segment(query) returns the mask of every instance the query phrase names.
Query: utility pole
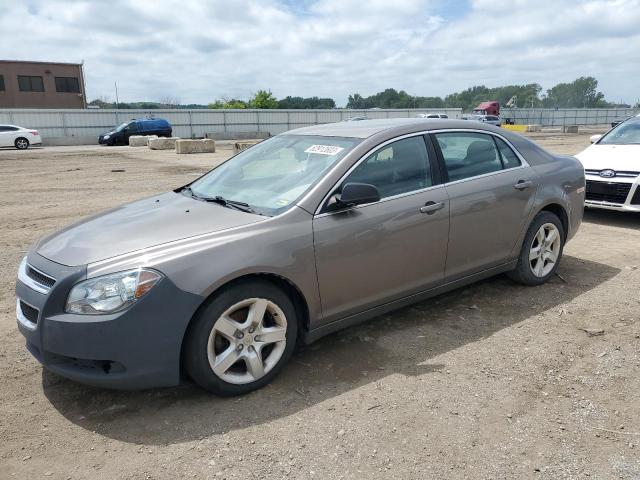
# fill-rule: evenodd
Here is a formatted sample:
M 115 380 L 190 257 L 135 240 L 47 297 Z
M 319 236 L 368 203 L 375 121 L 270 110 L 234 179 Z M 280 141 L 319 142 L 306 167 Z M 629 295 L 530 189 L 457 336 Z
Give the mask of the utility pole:
M 119 107 L 118 91 L 117 86 L 117 82 L 114 81 L 115 88 L 116 102 L 116 109 L 120 108 Z

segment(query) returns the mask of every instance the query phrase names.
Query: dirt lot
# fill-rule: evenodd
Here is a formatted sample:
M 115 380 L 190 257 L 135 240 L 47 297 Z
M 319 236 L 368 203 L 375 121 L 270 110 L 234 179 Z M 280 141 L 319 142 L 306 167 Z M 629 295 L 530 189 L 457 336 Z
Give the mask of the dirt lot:
M 51 147 L 23 152 L 0 149 L 0 478 L 38 479 L 315 478 L 479 479 L 548 478 L 640 479 L 640 216 L 587 211 L 581 231 L 567 247 L 558 278 L 539 288 L 521 287 L 500 276 L 330 336 L 296 354 L 285 372 L 270 386 L 238 399 L 213 398 L 189 383 L 177 388 L 129 393 L 87 388 L 45 372 L 24 349 L 24 342 L 15 325 L 14 282 L 17 264 L 34 239 L 87 215 L 127 201 L 179 186 L 228 156 L 231 151 L 179 157 L 172 153 L 122 147 Z M 535 134 L 535 140 L 553 151 L 572 154 L 588 145 L 588 135 Z M 602 335 L 590 336 L 584 329 L 603 329 Z

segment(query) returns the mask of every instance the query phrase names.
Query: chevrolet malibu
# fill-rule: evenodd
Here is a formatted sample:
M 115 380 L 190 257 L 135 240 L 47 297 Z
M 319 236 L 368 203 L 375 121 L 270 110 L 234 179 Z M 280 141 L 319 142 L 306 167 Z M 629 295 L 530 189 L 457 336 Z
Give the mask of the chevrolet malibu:
M 564 245 L 576 232 L 582 220 L 585 186 L 584 169 L 575 158 L 552 155 L 521 136 L 489 125 L 452 120 L 391 119 L 312 126 L 283 133 L 246 150 L 184 187 L 109 210 L 43 238 L 33 245 L 19 267 L 16 290 L 18 327 L 26 339 L 28 350 L 49 370 L 79 382 L 106 387 L 135 389 L 178 384 L 183 371 L 206 390 L 223 395 L 241 394 L 268 384 L 283 368 L 297 343 L 308 343 L 337 330 L 446 291 L 504 272 L 517 282 L 534 286 L 546 282 L 558 268 Z

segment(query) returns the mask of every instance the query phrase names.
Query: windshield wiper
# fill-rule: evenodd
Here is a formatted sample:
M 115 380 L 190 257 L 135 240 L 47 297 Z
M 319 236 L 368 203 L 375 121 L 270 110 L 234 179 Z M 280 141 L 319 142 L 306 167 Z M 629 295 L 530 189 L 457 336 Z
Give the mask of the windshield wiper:
M 214 197 L 200 197 L 203 201 L 217 203 L 226 207 L 230 207 L 246 212 L 251 213 L 255 213 L 254 209 L 247 203 L 238 201 L 230 200 L 218 195 Z
M 218 195 L 213 197 L 201 196 L 197 194 L 189 187 L 185 187 L 182 191 L 187 193 L 194 199 L 207 202 L 216 203 L 228 208 L 232 208 L 249 213 L 257 213 L 248 203 L 227 199 L 223 197 Z
M 209 202 L 216 203 L 229 208 L 235 208 L 235 209 L 249 213 L 256 213 L 252 207 L 248 203 L 238 201 L 230 200 L 218 195 L 214 197 L 197 197 L 203 201 Z

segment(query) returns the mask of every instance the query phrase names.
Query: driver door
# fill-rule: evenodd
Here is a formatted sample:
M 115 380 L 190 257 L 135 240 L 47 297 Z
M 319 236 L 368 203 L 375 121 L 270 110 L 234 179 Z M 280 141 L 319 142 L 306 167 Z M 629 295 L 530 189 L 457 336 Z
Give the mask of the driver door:
M 436 159 L 428 155 L 424 136 L 418 135 L 382 145 L 366 158 L 343 180 L 334 193 L 338 193 L 345 184 L 351 182 L 372 184 L 377 187 L 381 197 L 380 201 L 332 212 L 322 210 L 313 220 L 315 254 L 318 280 L 323 312 L 324 324 L 427 289 L 443 281 L 447 249 L 449 222 L 449 201 L 446 191 L 434 178 L 432 164 Z

